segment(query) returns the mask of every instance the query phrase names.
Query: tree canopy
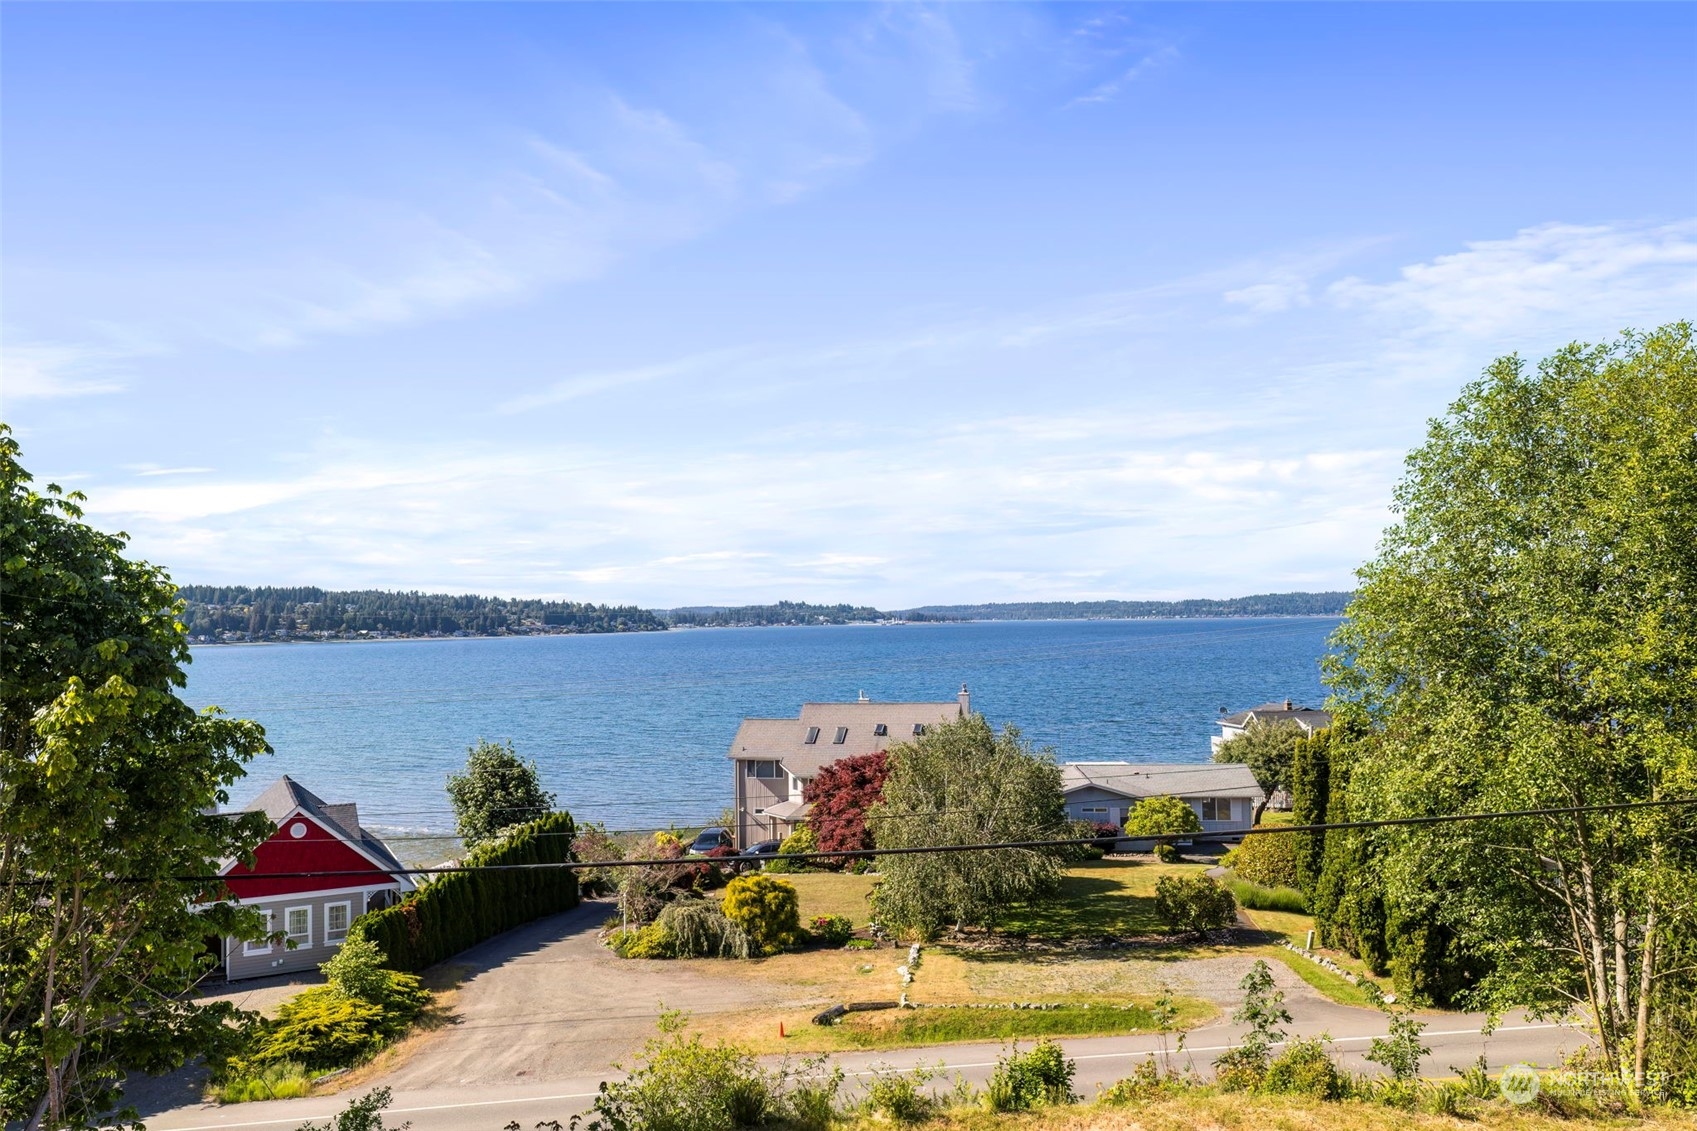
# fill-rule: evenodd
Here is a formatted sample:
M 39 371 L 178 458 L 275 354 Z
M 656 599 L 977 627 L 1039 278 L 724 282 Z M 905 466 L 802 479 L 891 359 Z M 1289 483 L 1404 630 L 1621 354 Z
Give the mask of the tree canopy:
M 540 819 L 555 808 L 556 796 L 542 788 L 537 763 L 521 760 L 510 742 L 494 743 L 481 739 L 469 748 L 465 773 L 448 775 L 446 789 L 456 814 L 457 832 L 469 849 L 497 836 L 502 830 Z
M 1034 751 L 1011 724 L 998 735 L 980 715 L 975 714 L 929 729 L 912 742 L 891 747 L 882 800 L 869 813 L 879 849 L 1053 839 L 1067 835 L 1060 771 L 1051 750 Z M 1057 892 L 1062 868 L 1060 851 L 1047 849 L 1007 849 L 880 857 L 882 879 L 875 893 L 876 913 L 886 923 L 928 934 L 945 924 L 989 924 L 1010 905 L 1035 902 Z
M 190 709 L 177 695 L 190 656 L 174 615 L 182 608 L 164 571 L 124 557 L 125 537 L 99 532 L 82 521 L 81 494 L 34 488 L 9 430 L 0 424 L 0 595 L 0 973 L 0 1111 L 33 1127 L 83 1126 L 115 1103 L 124 1069 L 163 1070 L 216 1047 L 231 1007 L 200 1007 L 180 996 L 214 964 L 202 945 L 207 934 L 260 934 L 257 916 L 222 905 L 213 862 L 247 854 L 271 831 L 260 813 L 235 818 L 213 814 L 249 759 L 268 749 L 259 725 Z M 182 875 L 207 875 L 204 885 L 183 884 Z
M 1223 742 L 1213 755 L 1215 763 L 1241 763 L 1248 766 L 1264 796 L 1254 810 L 1252 823 L 1258 823 L 1274 793 L 1289 790 L 1296 746 L 1306 736 L 1303 728 L 1293 720 L 1283 719 L 1268 721 L 1253 718 L 1240 734 Z
M 1588 805 L 1697 795 L 1697 364 L 1689 323 L 1598 345 L 1568 345 L 1532 368 L 1515 355 L 1499 359 L 1431 426 L 1395 494 L 1396 521 L 1367 565 L 1326 669 L 1337 710 L 1367 729 L 1342 761 L 1333 749 L 1329 791 L 1340 796 L 1339 768 L 1347 768 L 1346 805 L 1351 818 Z M 1697 854 L 1693 810 L 1675 808 L 1463 823 L 1340 838 L 1340 850 L 1369 855 L 1383 878 L 1383 913 L 1428 921 L 1481 963 L 1474 995 L 1481 1004 L 1583 1009 L 1592 1017 L 1603 1050 L 1630 1083 L 1658 1066 L 1685 1072 L 1697 1061 L 1697 973 L 1679 949 L 1697 935 Z
M 804 799 L 812 805 L 807 819 L 816 836 L 818 850 L 826 851 L 848 851 L 873 848 L 875 839 L 866 822 L 866 811 L 880 800 L 888 771 L 888 759 L 884 750 L 840 759 L 823 767 L 805 788 Z
M 1170 796 L 1157 796 L 1142 799 L 1129 811 L 1122 831 L 1126 837 L 1148 837 L 1199 833 L 1203 831 L 1200 820 L 1194 808 L 1182 799 Z

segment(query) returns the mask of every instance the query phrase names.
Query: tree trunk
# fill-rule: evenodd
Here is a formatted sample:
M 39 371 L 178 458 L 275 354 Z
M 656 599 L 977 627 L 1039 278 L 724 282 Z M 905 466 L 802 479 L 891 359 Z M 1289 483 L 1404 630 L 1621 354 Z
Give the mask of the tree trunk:
M 1634 1055 L 1632 1077 L 1634 1094 L 1641 1096 L 1645 1081 L 1651 991 L 1653 982 L 1656 944 L 1657 909 L 1652 895 L 1645 922 L 1643 947 L 1640 959 L 1639 988 L 1634 1035 Z

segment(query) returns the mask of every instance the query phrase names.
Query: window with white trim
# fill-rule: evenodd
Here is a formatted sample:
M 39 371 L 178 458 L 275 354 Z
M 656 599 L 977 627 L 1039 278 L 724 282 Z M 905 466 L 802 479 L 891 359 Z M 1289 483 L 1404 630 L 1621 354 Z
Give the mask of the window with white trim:
M 345 940 L 350 920 L 350 902 L 345 902 L 326 904 L 325 941 L 329 943 L 339 943 Z
M 285 934 L 288 941 L 298 947 L 311 947 L 311 906 L 305 906 L 286 908 L 285 913 Z
M 746 769 L 746 776 L 758 778 L 775 778 L 779 776 L 779 763 L 775 761 L 758 761 L 752 760 L 745 763 Z
M 1202 798 L 1200 802 L 1202 820 L 1227 821 L 1232 820 L 1232 798 Z
M 1081 807 L 1080 811 L 1083 818 L 1087 820 L 1097 819 L 1106 824 L 1109 812 L 1107 805 L 1087 805 Z
M 273 928 L 274 912 L 268 909 L 261 910 L 265 937 L 260 940 L 244 940 L 243 947 L 243 956 L 251 956 L 267 954 L 272 951 L 272 942 L 269 936 Z

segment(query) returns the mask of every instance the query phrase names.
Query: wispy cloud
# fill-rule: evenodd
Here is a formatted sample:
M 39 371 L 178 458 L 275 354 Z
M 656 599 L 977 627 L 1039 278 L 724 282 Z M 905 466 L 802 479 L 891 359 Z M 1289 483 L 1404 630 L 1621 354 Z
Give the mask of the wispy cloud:
M 1180 57 L 1180 51 L 1175 44 L 1162 44 L 1140 55 L 1136 61 L 1113 77 L 1098 84 L 1090 91 L 1073 99 L 1067 106 L 1073 106 L 1108 103 L 1118 98 L 1126 88 L 1147 78 L 1154 73 L 1175 64 Z
M 118 392 L 125 386 L 115 372 L 125 357 L 125 352 L 107 348 L 19 341 L 13 333 L 7 333 L 0 349 L 0 400 L 46 399 L 89 396 Z

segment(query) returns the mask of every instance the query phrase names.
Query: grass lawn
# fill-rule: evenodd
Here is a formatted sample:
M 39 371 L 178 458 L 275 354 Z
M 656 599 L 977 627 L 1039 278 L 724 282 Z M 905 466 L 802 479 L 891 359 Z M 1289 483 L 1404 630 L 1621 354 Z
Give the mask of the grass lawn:
M 941 1007 L 848 1015 L 835 1028 L 849 1048 L 882 1048 L 1048 1036 L 1084 1036 L 1156 1031 L 1157 1025 L 1145 1004 L 1122 1006 L 1080 1003 L 1049 1010 L 996 1010 Z M 1183 1002 L 1173 1028 L 1186 1029 L 1213 1016 L 1214 1010 L 1202 1003 L 1188 1000 Z
M 791 884 L 798 890 L 801 923 L 805 926 L 814 916 L 839 915 L 849 918 L 858 928 L 870 921 L 866 896 L 871 890 L 876 876 L 822 872 L 813 873 L 775 874 L 771 877 Z
M 1154 889 L 1159 879 L 1168 875 L 1190 876 L 1204 873 L 1208 864 L 1167 864 L 1121 860 L 1105 860 L 1080 863 L 1067 867 L 1059 899 L 1046 907 L 1012 909 L 998 926 L 1001 932 L 1047 938 L 1069 938 L 1155 934 L 1164 929 L 1154 910 Z
M 1374 1003 L 1362 988 L 1343 979 L 1308 959 L 1277 946 L 1265 947 L 1265 954 L 1286 964 L 1306 982 L 1332 1000 L 1341 1004 L 1372 1008 Z M 1311 915 L 1275 911 L 1247 910 L 1243 914 L 1261 930 L 1299 946 L 1305 945 L 1308 931 L 1315 925 Z M 1358 976 L 1372 978 L 1387 994 L 1393 990 L 1391 979 L 1375 976 L 1358 960 L 1343 952 L 1328 950 L 1316 950 Z

